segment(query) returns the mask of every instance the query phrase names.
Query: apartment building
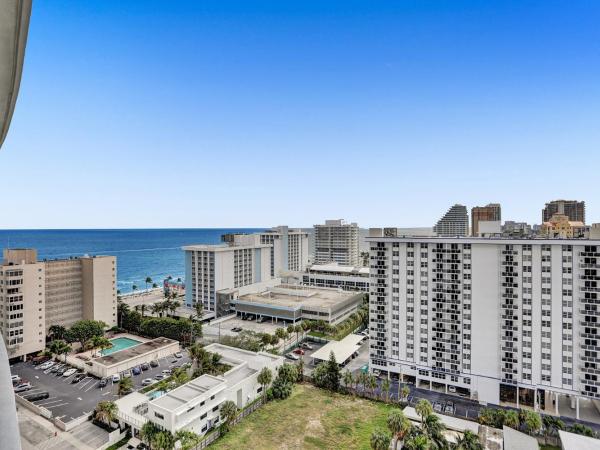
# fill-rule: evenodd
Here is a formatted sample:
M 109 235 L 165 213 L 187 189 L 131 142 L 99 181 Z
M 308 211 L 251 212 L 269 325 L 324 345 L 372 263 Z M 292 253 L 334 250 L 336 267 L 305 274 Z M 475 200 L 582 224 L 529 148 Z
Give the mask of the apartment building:
M 308 233 L 300 229 L 291 229 L 286 226 L 278 226 L 259 234 L 262 244 L 267 244 L 272 246 L 271 251 L 271 277 L 280 277 L 284 272 L 293 271 L 303 271 L 308 264 L 309 254 L 309 240 Z
M 600 240 L 485 238 L 409 238 L 384 236 L 381 229 L 372 229 L 369 237 L 371 269 L 370 298 L 371 366 L 427 388 L 459 393 L 484 403 L 529 406 L 538 410 L 560 414 L 559 405 L 568 396 L 573 400 L 578 419 L 580 399 L 600 399 L 600 326 Z
M 540 230 L 540 236 L 552 238 L 583 238 L 589 230 L 582 221 L 571 221 L 567 215 L 563 214 L 554 214 L 548 221 L 543 223 Z
M 545 204 L 545 206 L 542 211 L 542 222 L 549 222 L 552 217 L 556 214 L 563 214 L 567 216 L 570 221 L 585 223 L 585 201 L 569 200 L 555 200 Z
M 343 219 L 337 220 L 326 220 L 325 224 L 314 225 L 315 252 L 313 261 L 317 264 L 328 264 L 334 262 L 344 266 L 360 266 L 359 237 L 359 226 L 355 223 L 346 223 Z
M 45 347 L 46 334 L 51 325 L 60 325 L 68 327 L 78 320 L 87 319 L 104 321 L 109 327 L 117 325 L 116 310 L 117 303 L 116 290 L 116 258 L 112 256 L 81 257 L 59 260 L 38 261 L 36 249 L 4 249 L 4 260 L 0 269 L 0 303 L 3 307 L 0 314 L 2 332 L 11 358 L 23 356 L 40 351 Z
M 301 274 L 302 280 L 302 284 L 310 286 L 320 287 L 339 288 L 350 291 L 358 291 L 369 292 L 369 267 L 364 267 L 342 266 L 335 263 L 321 265 L 315 264 L 308 267 L 306 271 Z
M 266 282 L 272 279 L 271 272 L 271 250 L 273 246 L 269 244 L 262 244 L 259 235 L 236 235 L 232 242 L 216 245 L 195 245 L 183 247 L 185 254 L 186 280 L 186 305 L 191 308 L 197 303 L 202 303 L 206 317 L 222 315 L 229 310 L 229 305 L 221 301 L 218 292 Z
M 491 203 L 483 207 L 476 206 L 471 209 L 471 236 L 479 236 L 480 231 L 479 226 L 479 221 L 494 222 L 501 222 L 501 205 L 497 203 Z
M 468 236 L 469 232 L 469 224 L 467 208 L 464 205 L 454 204 L 436 224 L 433 229 L 437 236 Z

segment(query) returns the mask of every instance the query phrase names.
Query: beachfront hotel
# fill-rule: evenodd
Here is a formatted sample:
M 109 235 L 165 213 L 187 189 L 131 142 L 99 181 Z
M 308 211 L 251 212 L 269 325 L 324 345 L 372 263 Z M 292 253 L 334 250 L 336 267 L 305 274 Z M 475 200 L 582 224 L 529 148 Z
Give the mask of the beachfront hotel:
M 320 224 L 314 225 L 314 237 L 315 241 L 314 262 L 317 264 L 324 264 L 335 263 L 345 266 L 360 266 L 359 237 L 359 226 L 355 223 L 348 223 L 341 219 L 335 220 L 326 220 L 324 224 Z
M 370 353 L 371 367 L 426 388 L 461 394 L 484 403 L 529 407 L 548 413 L 563 414 L 570 410 L 579 419 L 580 402 L 600 398 L 600 348 L 599 344 L 600 296 L 600 240 L 562 239 L 462 238 L 427 238 L 395 237 L 392 229 L 371 229 L 367 240 L 370 250 Z
M 116 291 L 116 258 L 112 256 L 77 257 L 65 259 L 38 261 L 36 249 L 5 249 L 3 262 L 0 266 L 0 327 L 10 358 L 21 357 L 44 350 L 46 335 L 50 326 L 57 325 L 68 327 L 78 320 L 86 319 L 101 320 L 111 327 L 117 324 L 116 311 L 117 302 Z

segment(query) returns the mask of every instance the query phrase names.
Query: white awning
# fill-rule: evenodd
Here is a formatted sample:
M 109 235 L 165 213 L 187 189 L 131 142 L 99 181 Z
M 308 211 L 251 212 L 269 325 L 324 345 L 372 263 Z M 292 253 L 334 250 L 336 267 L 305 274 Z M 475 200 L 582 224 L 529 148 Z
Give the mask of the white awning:
M 362 335 L 350 334 L 340 341 L 331 341 L 317 351 L 311 356 L 315 362 L 329 360 L 330 355 L 332 351 L 337 361 L 340 364 L 345 362 L 356 352 L 360 349 L 360 342 L 366 337 Z

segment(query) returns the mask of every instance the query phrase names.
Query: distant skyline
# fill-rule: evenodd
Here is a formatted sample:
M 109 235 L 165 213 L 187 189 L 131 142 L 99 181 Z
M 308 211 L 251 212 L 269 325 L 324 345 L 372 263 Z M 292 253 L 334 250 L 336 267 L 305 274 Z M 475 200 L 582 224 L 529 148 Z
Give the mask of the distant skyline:
M 600 222 L 600 187 L 596 177 L 600 166 L 600 3 L 585 1 L 396 1 L 384 2 L 309 0 L 295 2 L 278 0 L 144 1 L 34 1 L 21 88 L 10 131 L 0 153 L 4 198 L 0 229 L 99 228 L 192 228 L 261 227 L 282 224 L 307 228 L 326 219 L 343 218 L 365 228 L 379 226 L 430 227 L 456 202 L 472 207 L 494 202 L 502 204 L 502 219 L 540 223 L 544 203 L 559 198 L 586 200 L 586 222 Z

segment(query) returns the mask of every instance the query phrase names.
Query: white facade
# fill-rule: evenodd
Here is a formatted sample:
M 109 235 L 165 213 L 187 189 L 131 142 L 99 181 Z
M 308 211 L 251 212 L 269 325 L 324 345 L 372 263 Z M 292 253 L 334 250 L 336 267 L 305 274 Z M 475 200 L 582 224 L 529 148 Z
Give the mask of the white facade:
M 227 400 L 233 401 L 240 409 L 262 395 L 262 387 L 257 380 L 260 371 L 265 367 L 269 368 L 275 378 L 277 368 L 284 363 L 284 358 L 264 352 L 257 353 L 213 343 L 204 348 L 209 352 L 222 355 L 220 362 L 232 366 L 230 370 L 221 376 L 203 375 L 153 400 L 137 392 L 116 401 L 119 408 L 119 418 L 133 427 L 135 435 L 147 420 L 174 433 L 183 428 L 201 435 L 221 424 L 220 407 Z
M 451 385 L 481 402 L 498 404 L 502 401 L 521 403 L 530 401 L 532 407 L 549 409 L 558 395 L 568 394 L 576 397 L 599 398 L 600 347 L 598 343 L 600 308 L 600 241 L 572 240 L 445 238 L 407 238 L 381 237 L 381 230 L 373 229 L 369 238 L 371 270 L 370 320 L 371 340 L 370 358 L 373 368 L 411 377 L 429 387 L 439 384 L 444 389 Z
M 260 244 L 259 235 L 247 235 L 236 237 L 236 242 L 229 245 L 196 245 L 184 247 L 186 266 L 186 306 L 192 307 L 199 302 L 203 304 L 204 311 L 218 316 L 226 312 L 224 305 L 219 305 L 217 291 L 237 288 L 267 281 L 271 279 L 271 246 L 266 244 Z
M 280 277 L 284 272 L 291 271 L 303 271 L 308 264 L 309 254 L 309 242 L 308 233 L 299 229 L 291 229 L 286 226 L 278 226 L 258 234 L 262 244 L 268 244 L 272 246 L 271 251 L 271 277 Z
M 319 287 L 340 288 L 344 290 L 356 290 L 365 292 L 369 292 L 369 267 L 363 267 L 341 266 L 333 263 L 320 265 L 316 264 L 309 266 L 305 272 L 301 274 L 303 285 Z
M 338 220 L 326 220 L 325 224 L 314 225 L 315 252 L 313 261 L 317 264 L 328 264 L 334 262 L 346 266 L 360 266 L 359 237 L 359 229 L 357 223 L 347 223 L 340 219 Z
M 451 207 L 437 223 L 434 227 L 434 232 L 439 236 L 469 236 L 469 222 L 467 208 L 463 205 L 456 204 Z

